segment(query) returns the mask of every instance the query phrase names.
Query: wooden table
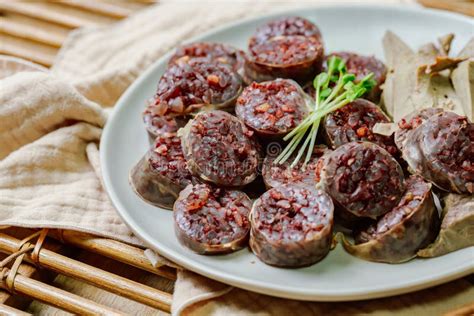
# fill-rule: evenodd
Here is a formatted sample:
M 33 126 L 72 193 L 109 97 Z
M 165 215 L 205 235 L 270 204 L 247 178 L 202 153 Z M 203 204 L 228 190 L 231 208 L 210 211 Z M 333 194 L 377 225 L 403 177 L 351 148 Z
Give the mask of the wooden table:
M 22 309 L 32 314 L 55 315 L 68 314 L 53 305 L 60 306 L 64 309 L 78 313 L 78 306 L 82 303 L 91 308 L 113 308 L 129 314 L 144 315 L 168 314 L 173 288 L 174 270 L 165 268 L 157 271 L 144 259 L 143 250 L 106 239 L 72 232 L 66 233 L 59 238 L 57 232 L 49 231 L 49 236 L 63 239 L 63 245 L 49 237 L 44 247 L 49 254 L 63 255 L 66 261 L 65 267 L 40 269 L 29 263 L 22 263 L 19 270 L 20 276 L 15 282 L 23 284 L 22 293 L 29 293 L 28 296 L 11 294 L 0 290 L 0 314 L 22 315 Z M 79 0 L 57 1 L 20 1 L 0 0 L 0 53 L 20 57 L 48 67 L 52 65 L 56 54 L 70 30 L 84 26 L 110 24 L 150 5 L 152 1 L 122 1 L 106 0 L 84 1 Z M 473 292 L 474 277 L 470 276 L 435 288 L 393 298 L 363 302 L 334 304 L 334 311 L 345 315 L 366 314 L 410 314 L 425 315 L 429 309 L 435 309 L 440 312 L 453 311 L 451 315 L 474 315 L 474 304 L 461 308 L 467 301 L 465 296 Z M 421 0 L 424 5 L 460 12 L 474 16 L 474 3 L 470 1 L 455 1 Z M 133 282 L 132 292 L 127 292 L 131 299 L 118 295 L 116 289 L 104 290 L 103 281 L 111 272 L 113 276 L 122 277 Z M 0 231 L 0 252 L 10 253 L 8 246 L 35 231 L 26 229 L 11 228 Z M 82 279 L 69 270 L 67 265 L 72 263 L 85 265 L 87 273 L 98 272 L 97 279 Z M 148 289 L 150 296 L 159 295 L 159 302 L 144 303 L 143 295 L 134 295 Z M 45 265 L 46 259 L 40 256 L 40 265 Z M 48 284 L 53 286 L 48 293 Z M 48 303 L 41 303 L 38 299 L 43 300 Z M 76 307 L 67 306 L 68 302 Z

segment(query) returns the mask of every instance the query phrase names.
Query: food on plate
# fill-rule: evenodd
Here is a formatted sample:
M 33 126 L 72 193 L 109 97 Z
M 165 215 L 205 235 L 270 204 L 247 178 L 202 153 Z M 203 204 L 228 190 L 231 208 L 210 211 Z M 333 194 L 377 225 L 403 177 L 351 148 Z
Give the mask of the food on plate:
M 132 169 L 129 177 L 130 184 L 137 194 L 147 202 L 160 207 L 171 209 L 180 191 L 190 184 L 195 181 L 187 168 L 186 162 L 182 151 L 180 138 L 173 134 L 166 134 L 156 138 L 154 144 L 146 154 Z
M 254 82 L 249 86 L 245 88 L 237 100 L 235 110 L 237 117 L 243 121 L 248 127 L 256 131 L 259 136 L 264 137 L 277 137 L 288 133 L 299 124 L 307 115 L 309 111 L 305 98 L 306 97 L 300 86 L 292 80 L 284 79 L 277 79 L 275 80 L 258 83 Z
M 271 189 L 262 195 L 253 205 L 250 217 L 251 226 L 250 239 L 250 247 L 260 260 L 271 265 L 283 267 L 299 267 L 311 265 L 319 261 L 328 254 L 332 243 L 333 215 L 334 207 L 330 197 L 325 192 L 318 190 L 313 186 L 289 183 Z
M 405 141 L 401 141 L 403 158 L 407 161 L 411 172 L 418 174 L 445 191 L 462 194 L 474 194 L 474 124 L 468 121 L 466 117 L 447 111 L 437 112 L 424 120 L 415 115 L 415 124 L 405 124 L 406 120 L 400 121 L 401 129 L 408 130 Z M 403 134 L 397 138 L 403 138 Z
M 319 180 L 318 187 L 329 194 L 337 205 L 337 213 L 346 211 L 358 217 L 366 217 L 374 219 L 388 212 L 399 203 L 405 188 L 403 171 L 397 161 L 383 148 L 375 144 L 367 142 L 351 142 L 339 147 L 334 151 L 323 157 L 316 171 Z
M 242 82 L 241 77 L 228 66 L 206 60 L 205 58 L 195 58 L 176 63 L 169 66 L 159 81 L 154 104 L 156 106 L 155 113 L 162 115 L 170 113 L 181 115 L 204 109 L 226 109 L 233 108 L 236 100 L 242 89 Z
M 245 126 L 238 118 L 224 111 L 213 110 L 208 112 L 202 112 L 196 115 L 194 119 L 188 122 L 181 134 L 183 152 L 187 162 L 188 167 L 192 174 L 207 182 L 226 187 L 238 187 L 251 183 L 256 177 L 259 164 L 261 160 L 260 147 L 254 136 L 252 131 Z
M 411 176 L 406 181 L 406 190 L 398 205 L 365 230 L 356 233 L 355 238 L 355 244 L 352 244 L 343 238 L 343 247 L 350 253 L 361 258 L 372 261 L 391 263 L 398 263 L 407 261 L 415 257 L 418 250 L 424 247 L 433 241 L 439 228 L 439 217 L 433 201 L 431 190 L 431 185 L 418 176 Z
M 156 106 L 152 105 L 148 105 L 145 110 L 142 117 L 151 142 L 153 143 L 156 138 L 164 134 L 175 134 L 180 128 L 185 126 L 185 125 L 189 119 L 189 116 L 168 114 L 161 115 L 156 112 L 158 110 Z
M 423 257 L 436 257 L 464 248 L 474 245 L 474 195 L 469 196 L 465 196 L 454 194 L 449 194 L 444 198 L 443 219 L 441 225 L 441 229 L 437 238 L 432 244 L 425 248 L 418 251 L 418 256 Z
M 222 65 L 227 65 L 232 68 L 232 70 L 240 74 L 243 74 L 243 67 L 245 58 L 245 54 L 244 52 L 229 45 L 220 43 L 199 42 L 179 46 L 169 61 L 169 65 L 182 62 L 186 62 L 194 58 L 204 58 L 212 62 L 216 62 Z
M 290 161 L 287 161 L 281 164 L 274 163 L 276 155 L 267 154 L 263 162 L 262 170 L 262 174 L 265 185 L 268 189 L 289 183 L 298 183 L 313 186 L 317 183 L 316 170 L 319 159 L 326 153 L 330 151 L 326 146 L 321 145 L 314 148 L 312 157 L 304 167 L 303 165 L 303 161 L 299 161 L 296 166 L 292 167 Z
M 130 183 L 138 195 L 151 204 L 173 210 L 175 233 L 180 243 L 199 254 L 225 254 L 248 246 L 263 263 L 279 267 L 295 268 L 311 265 L 323 259 L 334 245 L 333 228 L 336 224 L 352 232 L 354 243 L 338 233 L 347 252 L 366 260 L 389 263 L 405 262 L 416 256 L 427 257 L 437 256 L 474 244 L 474 125 L 470 119 L 474 110 L 472 99 L 472 76 L 474 41 L 468 44 L 456 58 L 449 55 L 454 35 L 449 34 L 439 39 L 438 44 L 428 43 L 415 52 L 389 31 L 383 41 L 387 66 L 376 58 L 348 52 L 330 52 L 325 58 L 322 37 L 317 26 L 307 19 L 296 17 L 282 17 L 268 22 L 257 29 L 250 39 L 246 53 L 227 44 L 204 42 L 186 44 L 177 48 L 158 84 L 156 95 L 143 113 L 143 122 L 154 145 L 130 172 Z M 441 225 L 434 201 L 437 191 L 432 192 L 432 185 L 451 193 L 444 198 L 444 217 Z
M 391 136 L 386 136 L 374 133 L 373 128 L 376 123 L 387 123 L 391 121 L 386 114 L 377 106 L 371 102 L 363 99 L 358 99 L 327 115 L 326 116 L 323 123 L 326 141 L 331 147 L 336 148 L 346 143 L 354 141 L 369 141 L 377 144 L 393 155 L 397 153 L 397 149 Z
M 321 69 L 322 63 L 324 56 L 324 49 L 321 35 L 318 28 L 312 23 L 305 19 L 297 17 L 291 17 L 287 18 L 283 18 L 272 21 L 258 28 L 254 36 L 249 39 L 248 52 L 245 64 L 245 76 L 251 81 L 266 81 L 278 78 L 290 78 L 302 83 L 312 79 Z
M 251 201 L 245 193 L 235 190 L 228 190 L 211 186 L 207 184 L 198 184 L 194 185 L 188 185 L 179 195 L 173 208 L 173 215 L 176 235 L 180 242 L 191 250 L 200 254 L 219 254 L 232 252 L 240 249 L 246 246 L 250 227 L 248 216 L 252 205 Z
M 373 78 L 376 83 L 372 89 L 362 97 L 374 102 L 378 102 L 382 91 L 381 87 L 385 80 L 387 72 L 386 66 L 378 59 L 373 56 L 366 56 L 348 52 L 338 52 L 332 53 L 326 58 L 326 65 L 328 59 L 332 56 L 336 56 L 344 60 L 348 73 L 356 74 L 355 84 L 371 73 L 374 75 Z

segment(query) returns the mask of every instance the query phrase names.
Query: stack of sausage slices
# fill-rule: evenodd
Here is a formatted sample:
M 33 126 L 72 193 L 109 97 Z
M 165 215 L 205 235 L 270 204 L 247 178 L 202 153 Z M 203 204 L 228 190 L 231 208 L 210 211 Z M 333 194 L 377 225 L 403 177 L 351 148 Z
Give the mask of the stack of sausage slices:
M 390 119 L 378 105 L 386 73 L 385 65 L 375 58 L 346 52 L 325 55 L 322 36 L 317 26 L 301 17 L 286 17 L 272 21 L 258 28 L 250 39 L 247 52 L 220 43 L 193 43 L 179 47 L 171 58 L 167 69 L 159 81 L 155 96 L 149 102 L 143 114 L 143 120 L 152 144 L 150 150 L 130 172 L 130 182 L 137 194 L 151 204 L 173 210 L 176 236 L 184 246 L 200 254 L 219 254 L 232 252 L 249 246 L 262 262 L 281 267 L 299 267 L 311 265 L 323 259 L 331 249 L 335 223 L 351 230 L 355 243 L 342 238 L 343 245 L 349 253 L 368 260 L 393 263 L 406 261 L 414 257 L 417 251 L 431 243 L 438 234 L 440 220 L 433 201 L 432 184 L 443 190 L 470 195 L 474 194 L 474 125 L 464 117 L 441 109 L 425 109 L 401 120 L 395 136 L 386 136 L 375 133 L 373 127 L 378 123 L 390 123 Z M 321 131 L 308 162 L 293 164 L 291 158 L 282 163 L 274 161 L 286 143 L 281 139 L 298 126 L 309 114 L 308 98 L 315 93 L 311 83 L 315 76 L 326 69 L 330 56 L 337 56 L 344 60 L 348 73 L 355 74 L 356 82 L 372 72 L 376 86 L 364 96 L 325 116 L 321 122 Z

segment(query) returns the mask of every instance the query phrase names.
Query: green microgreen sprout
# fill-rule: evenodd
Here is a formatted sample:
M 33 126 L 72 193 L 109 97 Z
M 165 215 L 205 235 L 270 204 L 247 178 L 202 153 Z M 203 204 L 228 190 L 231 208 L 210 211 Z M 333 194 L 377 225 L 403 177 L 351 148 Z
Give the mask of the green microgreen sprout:
M 303 169 L 309 161 L 313 152 L 321 119 L 328 114 L 343 107 L 344 106 L 362 96 L 373 88 L 376 83 L 371 73 L 358 82 L 354 82 L 357 77 L 353 74 L 347 73 L 345 62 L 337 56 L 334 56 L 329 59 L 327 72 L 322 72 L 315 77 L 313 81 L 313 85 L 315 89 L 315 98 L 309 103 L 310 111 L 307 117 L 294 129 L 282 139 L 289 142 L 285 148 L 275 160 L 274 163 L 282 164 L 287 161 L 296 150 L 303 140 L 297 154 L 290 167 L 296 166 L 306 151 L 303 165 Z

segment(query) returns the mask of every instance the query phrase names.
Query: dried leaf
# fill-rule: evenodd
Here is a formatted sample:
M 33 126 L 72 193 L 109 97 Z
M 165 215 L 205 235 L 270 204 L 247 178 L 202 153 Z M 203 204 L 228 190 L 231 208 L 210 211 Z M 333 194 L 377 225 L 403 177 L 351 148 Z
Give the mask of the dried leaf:
M 463 196 L 455 194 L 450 194 L 444 199 L 445 205 L 443 210 L 444 216 L 441 226 L 440 232 L 436 240 L 431 245 L 424 249 L 418 251 L 418 256 L 423 257 L 437 257 L 459 249 L 474 246 L 474 196 Z
M 386 136 L 390 136 L 398 129 L 398 125 L 395 123 L 376 123 L 373 128 L 372 130 L 374 133 Z

